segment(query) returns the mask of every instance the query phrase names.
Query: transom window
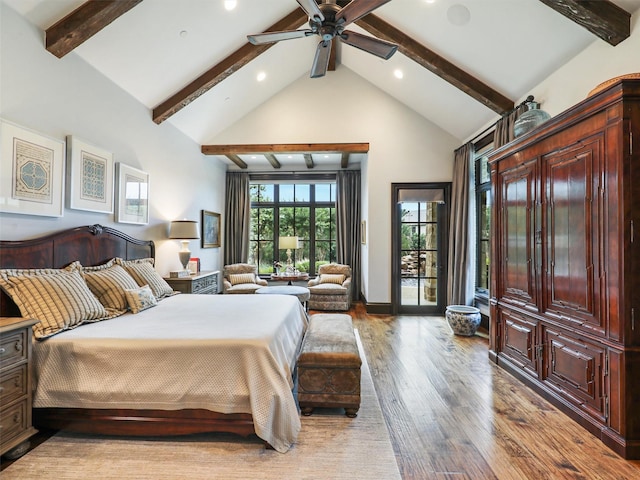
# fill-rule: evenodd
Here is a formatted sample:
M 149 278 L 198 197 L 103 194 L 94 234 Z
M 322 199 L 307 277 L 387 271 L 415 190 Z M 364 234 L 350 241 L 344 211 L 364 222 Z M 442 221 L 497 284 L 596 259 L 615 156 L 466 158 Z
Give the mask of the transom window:
M 335 181 L 323 183 L 271 182 L 252 182 L 250 183 L 251 205 L 249 263 L 257 265 L 259 274 L 266 275 L 275 272 L 275 263 L 279 262 L 285 268 L 289 257 L 286 250 L 280 249 L 279 238 L 287 236 L 298 236 L 300 248 L 289 251 L 292 265 L 302 272 L 308 272 L 310 276 L 316 275 L 319 265 L 336 261 L 336 211 L 335 207 L 336 187 Z

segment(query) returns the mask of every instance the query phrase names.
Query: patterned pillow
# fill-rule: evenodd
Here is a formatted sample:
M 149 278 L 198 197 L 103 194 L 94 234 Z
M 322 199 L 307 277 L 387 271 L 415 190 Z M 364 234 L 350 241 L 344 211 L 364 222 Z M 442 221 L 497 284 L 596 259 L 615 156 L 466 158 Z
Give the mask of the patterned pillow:
M 132 312 L 134 314 L 157 305 L 157 300 L 149 286 L 147 285 L 134 289 L 125 289 L 125 295 L 128 305 Z
M 124 313 L 127 309 L 127 300 L 125 297 L 125 289 L 138 289 L 138 285 L 122 266 L 113 264 L 109 267 L 96 269 L 91 267 L 87 269 L 83 268 L 82 274 L 87 284 L 92 292 L 105 307 L 112 308 Z
M 320 282 L 318 283 L 331 283 L 341 285 L 343 284 L 345 280 L 345 276 L 342 274 L 321 274 L 320 277 Z
M 46 274 L 49 275 L 54 275 L 82 269 L 80 262 L 74 261 L 66 267 L 62 269 L 45 268 L 35 269 L 20 269 L 16 268 L 10 269 L 0 269 L 0 285 L 11 297 L 11 290 L 13 289 L 13 285 L 10 281 L 10 277 L 33 276 Z
M 40 320 L 34 327 L 34 336 L 38 339 L 46 338 L 62 331 L 76 327 L 86 322 L 94 322 L 117 316 L 117 312 L 107 310 L 92 293 L 81 276 L 79 271 L 61 273 L 11 277 L 10 281 L 13 285 L 11 297 L 19 308 L 22 316 Z
M 124 260 L 120 258 L 115 258 L 116 263 L 124 267 L 127 272 L 131 275 L 139 286 L 149 285 L 155 297 L 158 300 L 176 293 L 171 287 L 155 270 L 153 266 L 154 261 L 150 258 L 137 260 Z
M 252 283 L 252 284 L 256 282 L 254 273 L 244 273 L 242 274 L 230 274 L 229 277 L 230 282 L 232 285 Z

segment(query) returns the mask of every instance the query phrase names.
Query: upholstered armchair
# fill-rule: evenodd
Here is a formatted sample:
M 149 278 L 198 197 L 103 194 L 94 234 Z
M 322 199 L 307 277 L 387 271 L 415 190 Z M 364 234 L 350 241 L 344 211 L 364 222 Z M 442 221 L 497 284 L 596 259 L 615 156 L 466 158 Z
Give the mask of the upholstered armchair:
M 339 311 L 345 311 L 349 309 L 351 304 L 351 267 L 347 265 L 332 263 L 319 266 L 318 276 L 308 282 L 308 287 L 310 292 L 309 309 Z
M 239 262 L 238 264 L 225 265 L 223 271 L 223 294 L 253 294 L 258 289 L 268 285 L 267 281 L 259 278 L 257 274 L 257 266 Z

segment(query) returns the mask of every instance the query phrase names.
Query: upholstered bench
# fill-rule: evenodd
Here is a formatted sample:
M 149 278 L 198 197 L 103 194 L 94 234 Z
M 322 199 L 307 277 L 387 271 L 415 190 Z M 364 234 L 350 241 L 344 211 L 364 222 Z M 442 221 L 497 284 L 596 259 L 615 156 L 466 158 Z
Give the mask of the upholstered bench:
M 303 415 L 311 415 L 315 407 L 344 408 L 347 417 L 355 417 L 360 407 L 360 393 L 361 363 L 351 317 L 346 314 L 312 314 L 297 364 L 298 386 L 298 402 Z

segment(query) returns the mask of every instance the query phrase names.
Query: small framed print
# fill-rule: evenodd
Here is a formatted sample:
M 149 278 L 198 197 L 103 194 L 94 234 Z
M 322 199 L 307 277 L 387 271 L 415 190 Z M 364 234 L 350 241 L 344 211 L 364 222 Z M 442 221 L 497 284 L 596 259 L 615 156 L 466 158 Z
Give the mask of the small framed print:
M 105 150 L 88 144 L 72 136 L 67 136 L 67 202 L 68 208 L 103 213 L 113 213 L 113 155 Z
M 149 220 L 149 174 L 143 171 L 122 163 L 116 163 L 117 177 L 117 195 L 116 222 L 122 223 L 141 224 L 148 224 Z
M 64 213 L 64 197 L 65 141 L 45 136 L 0 119 L 0 211 L 9 213 L 58 217 L 62 217 Z
M 202 210 L 201 229 L 202 227 L 201 237 L 201 248 L 209 248 L 220 247 L 220 214 L 204 210 Z
M 187 269 L 189 270 L 191 274 L 197 274 L 200 270 L 200 259 L 196 257 L 192 257 L 189 261 L 187 265 Z

